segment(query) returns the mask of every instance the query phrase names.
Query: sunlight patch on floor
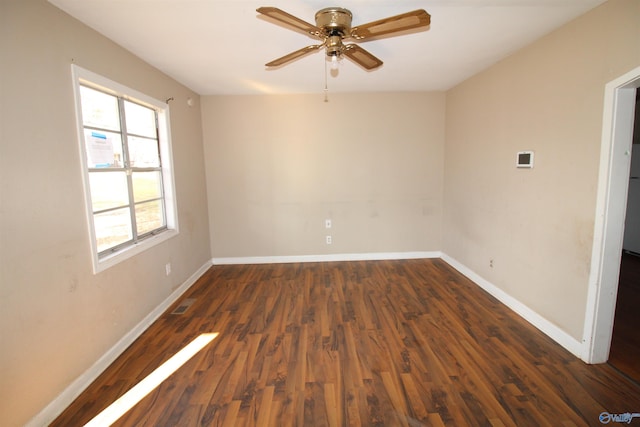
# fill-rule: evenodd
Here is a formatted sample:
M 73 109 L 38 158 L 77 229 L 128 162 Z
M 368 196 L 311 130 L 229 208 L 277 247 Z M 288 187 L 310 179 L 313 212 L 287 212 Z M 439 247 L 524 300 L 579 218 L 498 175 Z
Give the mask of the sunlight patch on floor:
M 206 333 L 200 335 L 151 373 L 122 396 L 87 423 L 85 427 L 99 427 L 109 426 L 119 419 L 123 415 L 152 391 L 209 343 L 218 336 L 218 333 Z

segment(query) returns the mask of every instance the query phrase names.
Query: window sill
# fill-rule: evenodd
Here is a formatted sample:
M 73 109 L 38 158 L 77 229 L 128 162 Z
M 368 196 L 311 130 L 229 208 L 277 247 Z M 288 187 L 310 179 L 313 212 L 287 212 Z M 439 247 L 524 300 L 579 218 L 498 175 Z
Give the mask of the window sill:
M 178 231 L 174 229 L 169 229 L 161 233 L 145 239 L 137 243 L 123 249 L 111 255 L 100 258 L 94 252 L 93 259 L 93 270 L 94 274 L 97 274 L 153 247 L 178 235 Z

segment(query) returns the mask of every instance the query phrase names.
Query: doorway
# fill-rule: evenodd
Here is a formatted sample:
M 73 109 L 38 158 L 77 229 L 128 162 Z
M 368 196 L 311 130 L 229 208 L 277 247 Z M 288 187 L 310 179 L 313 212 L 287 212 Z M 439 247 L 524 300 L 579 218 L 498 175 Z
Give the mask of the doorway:
M 638 327 L 640 323 L 640 275 L 640 90 L 636 89 L 636 102 L 631 163 L 628 191 L 622 254 L 612 340 L 608 362 L 613 366 L 640 384 L 640 331 Z
M 623 239 L 630 171 L 636 97 L 637 89 L 640 85 L 640 66 L 608 83 L 605 87 L 602 138 L 597 196 L 593 246 L 583 338 L 583 349 L 581 357 L 586 363 L 605 363 L 609 358 L 613 332 L 616 302 L 623 249 Z

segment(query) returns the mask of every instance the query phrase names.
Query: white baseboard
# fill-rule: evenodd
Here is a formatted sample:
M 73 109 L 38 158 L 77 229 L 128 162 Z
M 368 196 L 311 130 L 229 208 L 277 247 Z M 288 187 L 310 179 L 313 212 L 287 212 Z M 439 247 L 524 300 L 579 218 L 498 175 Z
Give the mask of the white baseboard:
M 441 258 L 441 252 L 437 251 L 425 251 L 421 252 L 402 252 L 380 253 L 355 253 L 339 254 L 317 255 L 282 256 L 244 257 L 228 257 L 212 258 L 213 265 L 252 264 L 269 264 L 286 263 L 309 262 L 355 261 L 382 260 L 416 259 L 429 258 Z
M 57 397 L 24 426 L 28 427 L 38 427 L 48 425 L 53 421 L 110 365 L 154 322 L 212 266 L 209 260 L 194 273 L 130 331 L 124 336 L 86 371 L 72 383 Z
M 571 336 L 554 324 L 543 317 L 532 309 L 483 278 L 467 267 L 451 257 L 443 253 L 441 257 L 447 263 L 479 286 L 549 337 L 577 357 L 581 357 L 582 351 L 582 343 Z

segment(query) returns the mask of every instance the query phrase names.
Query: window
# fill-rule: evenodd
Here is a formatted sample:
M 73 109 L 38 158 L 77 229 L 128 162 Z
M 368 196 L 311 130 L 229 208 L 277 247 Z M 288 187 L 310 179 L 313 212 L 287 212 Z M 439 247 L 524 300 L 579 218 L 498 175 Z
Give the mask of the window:
M 79 131 L 79 140 L 88 219 L 93 256 L 94 272 L 99 272 L 111 266 L 177 234 L 177 227 L 169 134 L 168 105 L 158 101 L 74 65 L 73 71 Z

